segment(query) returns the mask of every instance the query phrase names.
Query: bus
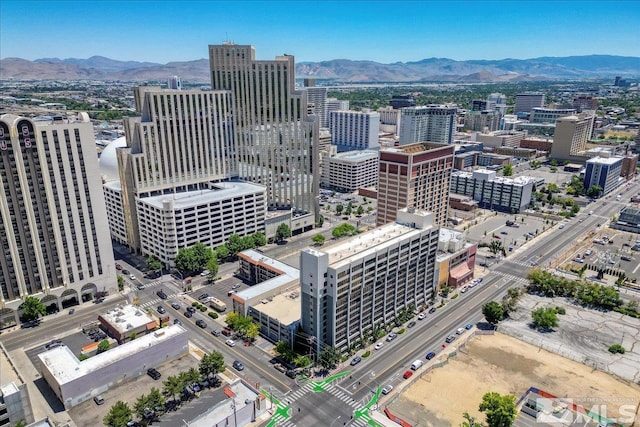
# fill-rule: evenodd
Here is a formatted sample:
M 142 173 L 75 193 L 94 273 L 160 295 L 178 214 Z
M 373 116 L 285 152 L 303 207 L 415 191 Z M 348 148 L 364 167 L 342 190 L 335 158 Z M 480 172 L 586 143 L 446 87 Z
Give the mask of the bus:
M 216 298 L 212 297 L 210 297 L 209 304 L 210 307 L 220 312 L 224 312 L 227 308 L 226 304 L 222 301 Z

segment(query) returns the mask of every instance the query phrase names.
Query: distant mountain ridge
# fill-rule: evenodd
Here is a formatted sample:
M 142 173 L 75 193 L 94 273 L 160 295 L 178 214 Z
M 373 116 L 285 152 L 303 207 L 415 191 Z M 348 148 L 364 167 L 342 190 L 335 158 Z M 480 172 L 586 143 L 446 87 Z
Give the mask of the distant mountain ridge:
M 526 59 L 477 60 L 458 61 L 445 58 L 426 58 L 418 61 L 384 64 L 373 61 L 340 59 L 317 62 L 301 62 L 296 64 L 296 77 L 303 78 L 329 79 L 338 82 L 419 82 L 438 81 L 461 82 L 495 82 L 558 79 L 629 77 L 640 77 L 640 57 L 632 57 L 608 55 L 585 55 L 587 56 L 545 57 Z M 71 80 L 89 79 L 104 80 L 137 81 L 164 80 L 176 74 L 185 82 L 210 83 L 209 61 L 205 59 L 163 64 L 133 61 L 120 61 L 100 56 L 94 56 L 88 59 L 66 58 L 44 58 L 31 61 L 18 58 L 7 58 L 0 60 L 0 79 Z

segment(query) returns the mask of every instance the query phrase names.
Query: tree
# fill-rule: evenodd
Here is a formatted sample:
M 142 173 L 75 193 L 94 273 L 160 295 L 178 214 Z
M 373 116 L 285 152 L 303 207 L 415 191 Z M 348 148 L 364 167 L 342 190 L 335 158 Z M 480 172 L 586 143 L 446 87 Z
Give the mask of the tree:
M 126 427 L 127 424 L 131 419 L 132 412 L 127 403 L 121 401 L 117 401 L 110 409 L 107 415 L 103 419 L 103 423 L 108 427 Z
M 319 365 L 328 370 L 334 369 L 341 360 L 341 355 L 337 348 L 330 346 L 326 346 L 320 353 L 318 357 L 318 361 Z
M 225 245 L 221 245 L 223 246 L 219 246 L 216 250 L 216 255 L 219 261 L 220 260 L 224 260 L 230 256 L 229 248 Z
M 484 395 L 478 409 L 486 414 L 486 421 L 489 427 L 509 427 L 513 425 L 518 412 L 516 406 L 516 401 L 514 396 L 510 395 L 501 395 L 496 392 L 489 392 Z
M 504 312 L 502 307 L 499 303 L 495 301 L 491 301 L 483 305 L 482 312 L 485 318 L 490 325 L 495 325 L 502 320 L 504 316 Z
M 97 352 L 98 354 L 109 350 L 110 348 L 110 343 L 106 338 L 98 343 L 97 350 Z
M 463 415 L 464 420 L 465 420 L 461 425 L 461 427 L 483 427 L 482 423 L 475 421 L 477 420 L 473 417 L 467 412 L 466 411 Z
M 488 248 L 490 252 L 494 255 L 496 255 L 501 252 L 503 256 L 506 256 L 506 251 L 501 241 L 499 240 L 492 240 L 489 244 Z
M 352 213 L 352 208 L 351 206 L 347 206 L 347 207 L 344 213 L 346 214 L 344 215 L 350 216 Z
M 254 242 L 255 247 L 260 247 L 266 245 L 267 241 L 266 240 L 265 234 L 261 232 L 257 232 L 252 235 Z
M 44 304 L 37 298 L 32 296 L 27 296 L 25 299 L 23 304 L 21 305 L 22 315 L 25 321 L 31 321 L 37 319 L 40 315 L 44 316 L 46 313 L 46 308 Z
M 176 256 L 174 261 L 176 268 L 184 274 L 189 274 L 198 270 L 198 263 L 192 251 L 188 248 L 180 248 Z
M 199 371 L 202 376 L 205 377 L 209 376 L 211 374 L 216 374 L 224 370 L 224 357 L 219 351 L 213 351 L 209 354 L 205 354 L 202 358 L 199 365 Z
M 320 234 L 316 234 L 312 239 L 312 241 L 318 245 L 322 245 L 325 241 L 325 239 L 324 235 Z
M 121 276 L 117 276 L 117 284 L 119 292 L 124 290 L 124 278 Z
M 592 197 L 598 197 L 602 191 L 602 187 L 598 185 L 592 185 L 587 191 L 587 196 Z
M 288 343 L 282 340 L 281 340 L 276 343 L 274 350 L 278 356 L 286 362 L 290 362 L 294 360 L 295 354 L 291 349 Z
M 312 364 L 313 362 L 308 356 L 300 355 L 294 359 L 294 364 L 298 367 L 306 367 Z
M 513 174 L 513 165 L 509 164 L 504 165 L 504 166 L 502 171 L 504 176 L 512 176 Z
M 208 275 L 208 279 L 212 281 L 214 280 L 217 275 L 219 270 L 219 266 L 218 261 L 216 256 L 212 256 L 208 262 L 205 268 L 209 271 Z
M 163 382 L 163 395 L 168 397 L 171 396 L 173 400 L 176 400 L 176 395 L 180 394 L 183 388 L 182 384 L 178 376 L 170 376 L 165 380 Z
M 149 270 L 154 271 L 160 270 L 164 267 L 162 263 L 159 259 L 154 256 L 149 256 L 146 260 L 147 266 Z
M 195 262 L 197 265 L 197 270 L 195 271 L 200 271 L 205 268 L 205 267 L 209 261 L 213 256 L 213 250 L 209 247 L 200 242 L 196 242 L 191 248 Z
M 360 216 L 364 214 L 364 209 L 361 204 L 357 209 L 356 214 Z
M 556 310 L 550 307 L 548 308 L 541 308 L 537 309 L 532 312 L 533 325 L 537 328 L 543 330 L 548 330 L 558 325 L 558 319 Z
M 148 396 L 143 394 L 143 395 L 139 396 L 134 405 L 133 410 L 133 411 L 138 418 L 143 418 L 145 413 L 145 409 L 151 407 L 150 402 L 150 400 Z
M 246 328 L 245 333 L 245 337 L 252 341 L 259 336 L 259 326 L 257 323 L 253 322 Z
M 228 251 L 230 257 L 235 258 L 238 253 L 242 250 L 242 239 L 239 235 L 234 233 L 235 234 L 230 235 L 225 244 Z
M 341 214 L 344 209 L 344 206 L 342 204 L 338 204 L 336 207 L 336 212 L 339 216 Z
M 276 231 L 276 240 L 278 241 L 282 241 L 292 236 L 291 231 L 288 225 L 283 223 L 278 226 L 278 227 Z

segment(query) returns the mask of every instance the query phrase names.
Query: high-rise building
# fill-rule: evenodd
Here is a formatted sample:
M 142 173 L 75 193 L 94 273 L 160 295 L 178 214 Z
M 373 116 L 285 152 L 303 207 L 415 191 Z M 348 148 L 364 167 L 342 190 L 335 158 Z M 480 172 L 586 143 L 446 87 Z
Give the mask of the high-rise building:
M 412 95 L 393 95 L 391 100 L 388 104 L 394 109 L 399 109 L 409 107 L 414 107 L 416 104 L 414 99 Z
M 501 93 L 493 93 L 488 96 L 487 101 L 487 108 L 493 110 L 499 111 L 502 115 L 506 114 L 507 107 L 507 103 L 506 96 Z
M 456 125 L 456 116 L 457 108 L 443 105 L 431 105 L 429 106 L 411 107 L 403 108 L 402 113 L 399 132 L 399 141 L 400 145 L 412 144 L 418 142 L 431 142 L 449 144 L 453 143 L 453 139 Z
M 480 111 L 487 110 L 488 108 L 488 102 L 485 100 L 479 100 L 475 99 L 477 100 L 472 100 L 472 106 L 471 111 Z
M 229 91 L 166 90 L 144 85 L 133 92 L 140 116 L 125 119 L 126 147 L 116 148 L 118 181 L 107 181 L 104 186 L 108 208 L 111 233 L 117 241 L 125 240 L 130 247 L 147 255 L 155 256 L 170 267 L 179 249 L 191 246 L 197 242 L 214 247 L 220 245 L 232 234 L 246 235 L 263 230 L 266 211 L 265 187 L 251 183 L 232 181 L 238 174 L 231 119 L 229 113 L 232 95 Z M 99 163 L 108 162 L 111 150 L 105 149 Z
M 415 143 L 381 150 L 379 161 L 377 215 L 376 225 L 380 226 L 395 220 L 397 211 L 407 207 L 424 210 L 433 213 L 433 224 L 439 226 L 445 226 L 447 220 L 450 177 L 453 165 L 455 146 L 442 144 L 428 143 Z
M 577 115 L 562 117 L 556 120 L 555 132 L 553 139 L 553 143 L 550 154 L 551 158 L 562 160 L 571 160 L 571 157 L 586 150 L 586 145 L 592 133 L 595 117 L 592 111 L 586 111 Z
M 472 197 L 483 208 L 511 213 L 519 213 L 528 208 L 531 202 L 533 189 L 536 179 L 532 177 L 522 176 L 514 178 L 498 177 L 495 171 L 484 169 L 479 169 L 472 172 L 462 171 L 454 171 L 451 175 L 451 193 L 463 195 Z
M 574 98 L 573 103 L 573 108 L 577 110 L 578 114 L 584 110 L 597 110 L 598 106 L 597 98 L 592 96 L 583 95 L 579 95 Z
M 533 107 L 543 107 L 545 102 L 545 97 L 544 93 L 538 92 L 527 92 L 516 95 L 515 107 L 514 109 L 515 113 L 529 113 Z
M 168 79 L 167 83 L 167 87 L 168 89 L 177 90 L 182 90 L 182 84 L 180 78 L 177 76 L 173 76 Z
M 323 166 L 322 183 L 324 187 L 347 193 L 350 193 L 362 188 L 374 187 L 377 183 L 378 173 L 378 151 L 366 150 L 364 151 L 351 151 L 337 154 L 334 156 L 328 156 L 323 159 Z
M 531 108 L 529 122 L 532 123 L 555 123 L 558 118 L 577 114 L 576 113 L 576 110 L 572 108 L 566 108 L 558 109 L 554 108 L 538 107 Z
M 499 129 L 501 116 L 499 112 L 495 110 L 483 110 L 481 111 L 468 111 L 464 117 L 464 127 L 466 130 L 477 131 L 495 131 Z
M 307 93 L 308 102 L 310 106 L 313 105 L 313 113 L 318 117 L 319 127 L 322 128 L 328 128 L 328 120 L 326 108 L 327 93 L 328 89 L 325 87 L 317 87 L 314 86 L 310 87 L 306 87 L 305 90 Z
M 380 125 L 380 114 L 376 112 L 346 111 L 334 111 L 330 113 L 330 130 L 332 139 L 331 143 L 337 146 L 338 152 L 342 152 L 356 150 L 376 149 L 380 147 L 378 140 Z
M 585 189 L 589 189 L 593 186 L 598 186 L 602 189 L 599 196 L 607 195 L 621 184 L 624 180 L 621 176 L 623 157 L 594 157 L 586 161 L 586 167 L 583 184 Z
M 318 172 L 318 139 L 319 129 L 317 117 L 309 113 L 307 91 L 295 89 L 295 61 L 292 55 L 277 56 L 274 61 L 256 60 L 253 46 L 228 43 L 221 45 L 209 45 L 209 51 L 212 85 L 213 90 L 229 90 L 232 94 L 231 114 L 239 164 L 239 177 L 267 186 L 267 204 L 270 209 L 292 209 L 299 215 L 309 215 L 315 219 L 318 212 L 317 198 L 319 185 Z
M 87 113 L 80 113 L 74 118 L 55 117 L 51 122 L 34 121 L 30 119 L 7 114 L 0 117 L 0 239 L 3 255 L 0 259 L 0 306 L 11 310 L 3 312 L 2 323 L 16 321 L 17 309 L 27 296 L 37 296 L 50 309 L 56 309 L 92 299 L 98 291 L 108 290 L 115 286 L 115 268 L 112 248 L 108 230 L 105 204 L 98 167 L 92 126 Z
M 334 346 L 342 352 L 378 328 L 382 328 L 394 321 L 402 310 L 420 307 L 427 303 L 434 293 L 437 282 L 435 263 L 438 247 L 439 228 L 432 222 L 433 214 L 412 209 L 404 209 L 395 215 L 396 221 L 364 233 L 338 244 L 320 249 L 306 248 L 300 255 L 301 317 L 302 331 L 310 337 L 313 344 L 312 350 L 317 354 L 326 346 Z
M 327 98 L 325 102 L 325 106 L 326 118 L 325 126 L 321 126 L 328 128 L 330 127 L 330 116 L 331 112 L 336 111 L 349 111 L 349 100 L 339 100 L 335 98 Z

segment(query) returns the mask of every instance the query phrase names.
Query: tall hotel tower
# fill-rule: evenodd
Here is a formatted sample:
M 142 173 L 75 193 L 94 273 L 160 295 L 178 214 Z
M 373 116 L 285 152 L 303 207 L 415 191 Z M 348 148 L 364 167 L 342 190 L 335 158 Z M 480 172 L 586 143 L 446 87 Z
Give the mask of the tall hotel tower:
M 7 114 L 0 117 L 0 244 L 2 248 L 0 259 L 0 307 L 4 308 L 0 321 L 4 326 L 14 321 L 17 309 L 27 296 L 37 296 L 50 309 L 93 299 L 96 292 L 108 290 L 116 284 L 113 254 L 107 224 L 105 204 L 99 173 L 92 126 L 86 113 L 80 113 L 76 119 L 63 119 L 46 122 L 35 122 L 27 118 Z
M 289 55 L 279 56 L 269 61 L 255 61 L 255 51 L 252 46 L 227 43 L 222 45 L 210 45 L 209 50 L 212 86 L 213 90 L 230 90 L 232 94 L 232 113 L 239 165 L 239 177 L 267 186 L 267 201 L 269 209 L 292 209 L 295 215 L 310 215 L 315 217 L 317 213 L 317 198 L 319 186 L 318 171 L 318 118 L 309 112 L 306 91 L 295 89 L 294 58 Z
M 445 226 L 447 221 L 450 178 L 453 167 L 454 151 L 455 147 L 450 145 L 431 143 L 415 143 L 381 150 L 379 158 L 378 193 L 378 210 L 376 224 L 379 226 L 394 221 L 398 210 L 406 207 L 424 210 L 433 213 L 433 222 L 435 226 Z

